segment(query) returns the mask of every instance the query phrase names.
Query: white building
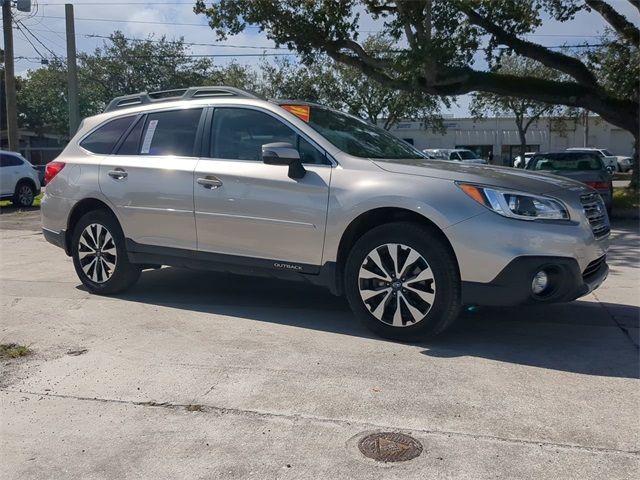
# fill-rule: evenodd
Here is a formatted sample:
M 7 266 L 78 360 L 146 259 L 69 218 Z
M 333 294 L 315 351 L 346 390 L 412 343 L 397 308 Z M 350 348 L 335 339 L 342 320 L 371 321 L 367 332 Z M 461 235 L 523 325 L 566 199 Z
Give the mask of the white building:
M 476 120 L 472 118 L 445 118 L 443 123 L 446 130 L 445 134 L 435 133 L 431 130 L 422 128 L 420 122 L 406 121 L 400 122 L 391 129 L 391 133 L 411 143 L 419 149 L 432 148 L 466 148 L 474 151 L 483 158 L 489 158 L 490 151 L 493 155 L 492 163 L 508 165 L 520 152 L 520 142 L 514 117 L 496 117 Z M 527 131 L 527 151 L 561 151 L 571 147 L 591 147 L 606 148 L 616 155 L 632 156 L 633 150 L 633 136 L 628 132 L 612 125 L 598 117 L 591 116 L 588 123 L 588 139 L 585 139 L 585 129 L 581 122 L 570 119 L 561 120 L 557 118 L 542 118 L 534 122 Z

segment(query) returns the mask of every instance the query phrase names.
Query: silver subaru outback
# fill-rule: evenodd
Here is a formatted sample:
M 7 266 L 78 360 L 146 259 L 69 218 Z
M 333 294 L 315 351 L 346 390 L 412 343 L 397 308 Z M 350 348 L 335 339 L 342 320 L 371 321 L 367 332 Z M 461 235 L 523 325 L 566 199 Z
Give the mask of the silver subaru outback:
M 606 278 L 609 220 L 598 192 L 578 182 L 557 176 L 507 168 L 432 161 L 408 144 L 358 118 L 319 105 L 292 101 L 266 101 L 244 91 L 226 87 L 201 87 L 177 91 L 130 95 L 113 99 L 104 113 L 86 119 L 60 156 L 46 166 L 47 188 L 42 204 L 43 236 L 71 256 L 80 281 L 94 294 L 114 294 L 126 290 L 138 280 L 142 270 L 167 265 L 291 279 L 327 286 L 335 295 L 345 294 L 356 316 L 375 332 L 386 337 L 408 340 L 437 334 L 453 323 L 463 305 L 519 305 L 571 301 L 596 289 Z

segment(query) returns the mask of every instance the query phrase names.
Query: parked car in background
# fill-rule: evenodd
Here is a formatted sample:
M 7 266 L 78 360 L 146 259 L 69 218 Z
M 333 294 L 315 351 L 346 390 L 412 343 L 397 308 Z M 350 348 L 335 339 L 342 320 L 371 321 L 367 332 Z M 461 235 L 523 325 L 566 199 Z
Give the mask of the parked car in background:
M 530 160 L 535 154 L 537 152 L 526 152 L 524 155 L 524 163 L 523 160 L 522 155 L 515 156 L 515 160 L 513 166 L 516 168 L 526 168 Z
M 567 151 L 578 152 L 589 152 L 596 153 L 600 157 L 606 168 L 608 168 L 612 171 L 620 171 L 618 161 L 618 157 L 614 155 L 606 149 L 595 148 L 579 147 L 568 148 Z
M 5 200 L 11 200 L 15 206 L 24 207 L 31 206 L 36 196 L 40 193 L 41 187 L 38 171 L 23 157 L 19 153 L 0 150 L 0 199 Z
M 45 186 L 45 179 L 46 165 L 33 165 L 33 168 L 38 172 L 39 180 L 42 188 L 43 187 Z
M 617 171 L 620 172 L 627 172 L 631 170 L 633 165 L 633 159 L 630 157 L 620 156 L 616 156 L 617 160 L 618 167 Z
M 473 151 L 464 149 L 426 149 L 422 152 L 434 159 L 454 161 L 458 161 L 463 163 L 476 164 L 487 164 L 487 161 L 478 157 Z
M 574 151 L 557 152 L 553 153 L 538 153 L 533 156 L 530 161 L 527 169 L 531 170 L 551 173 L 581 181 L 596 190 L 603 199 L 608 212 L 611 213 L 613 187 L 611 175 L 603 163 L 601 157 L 598 153 L 591 151 L 572 150 Z

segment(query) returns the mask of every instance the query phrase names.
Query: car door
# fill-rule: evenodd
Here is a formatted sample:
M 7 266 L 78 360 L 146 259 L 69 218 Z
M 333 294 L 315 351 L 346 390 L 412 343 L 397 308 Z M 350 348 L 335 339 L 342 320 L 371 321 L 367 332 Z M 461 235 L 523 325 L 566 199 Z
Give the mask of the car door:
M 324 152 L 291 126 L 271 112 L 254 107 L 218 107 L 213 111 L 207 132 L 208 153 L 198 163 L 195 173 L 194 203 L 199 252 L 245 257 L 229 260 L 273 268 L 288 269 L 315 273 L 321 264 L 332 166 Z M 303 178 L 293 179 L 288 177 L 288 166 L 265 165 L 261 159 L 261 145 L 275 142 L 289 142 L 299 150 L 306 173 Z
M 193 175 L 200 149 L 202 122 L 204 109 L 201 107 L 154 111 L 138 117 L 120 141 L 113 154 L 104 157 L 100 166 L 99 182 L 101 190 L 116 208 L 126 237 L 136 243 L 129 246 L 139 252 L 146 245 L 195 251 L 197 245 L 193 207 Z
M 0 154 L 0 195 L 5 196 L 13 195 L 15 191 L 16 183 L 18 179 L 22 162 L 20 159 L 12 155 L 4 154 Z

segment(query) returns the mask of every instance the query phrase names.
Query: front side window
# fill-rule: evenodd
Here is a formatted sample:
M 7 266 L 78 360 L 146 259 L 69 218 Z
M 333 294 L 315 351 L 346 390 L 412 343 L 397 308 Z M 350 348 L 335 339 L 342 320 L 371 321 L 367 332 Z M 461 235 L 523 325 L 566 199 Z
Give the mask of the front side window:
M 284 142 L 293 145 L 299 152 L 302 163 L 309 164 L 327 164 L 324 154 L 282 122 L 268 114 L 256 110 L 237 108 L 215 108 L 212 125 L 212 140 L 209 157 L 214 158 L 237 160 L 261 161 L 262 145 L 277 142 Z
M 113 150 L 120 138 L 133 122 L 136 116 L 129 116 L 112 120 L 101 126 L 82 140 L 80 144 L 83 148 L 93 153 L 100 154 L 110 154 Z
M 182 156 L 187 157 L 200 156 L 195 144 L 202 111 L 201 107 L 196 109 L 189 109 L 148 113 L 146 118 L 139 149 L 139 155 L 170 156 Z M 135 136 L 131 143 L 135 143 Z M 137 129 L 133 128 L 132 133 Z
M 310 106 L 308 124 L 335 146 L 348 154 L 362 158 L 383 159 L 426 159 L 425 155 L 403 140 L 392 135 L 386 131 L 370 124 L 361 119 L 319 106 Z
M 462 160 L 469 160 L 478 159 L 477 155 L 473 152 L 468 150 L 464 150 L 459 152 L 458 153 Z

